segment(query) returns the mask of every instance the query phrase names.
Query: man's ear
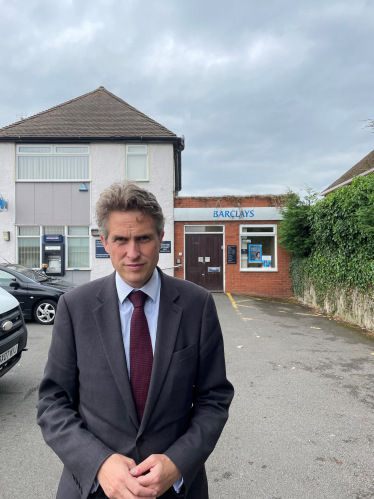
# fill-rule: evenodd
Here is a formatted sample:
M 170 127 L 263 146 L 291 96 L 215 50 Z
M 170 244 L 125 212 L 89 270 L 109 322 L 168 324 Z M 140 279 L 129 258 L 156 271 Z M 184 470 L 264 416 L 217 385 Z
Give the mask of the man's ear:
M 162 247 L 162 243 L 164 236 L 164 232 L 163 232 L 160 237 L 160 247 L 159 245 L 160 249 Z
M 103 244 L 105 250 L 109 255 L 108 247 L 107 243 L 103 237 L 103 236 L 100 235 L 100 238 Z

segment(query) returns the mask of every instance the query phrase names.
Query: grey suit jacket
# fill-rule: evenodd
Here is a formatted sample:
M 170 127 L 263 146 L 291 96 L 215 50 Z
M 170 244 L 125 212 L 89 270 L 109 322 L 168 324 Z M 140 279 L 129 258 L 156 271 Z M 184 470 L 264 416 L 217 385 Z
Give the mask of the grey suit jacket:
M 149 392 L 143 419 L 139 423 L 128 376 L 120 322 L 118 300 L 115 283 L 115 274 L 80 286 L 62 296 L 59 301 L 48 359 L 39 392 L 38 419 L 46 443 L 56 452 L 64 466 L 57 495 L 57 499 L 79 499 L 88 497 L 99 467 L 114 452 L 133 458 L 137 464 L 152 454 L 165 454 L 176 464 L 184 479 L 183 494 L 186 499 L 206 499 L 208 495 L 204 463 L 213 449 L 224 427 L 234 390 L 226 377 L 222 335 L 213 299 L 209 292 L 187 281 L 167 276 L 160 271 L 162 282 L 156 343 Z M 173 488 L 164 497 L 173 497 Z

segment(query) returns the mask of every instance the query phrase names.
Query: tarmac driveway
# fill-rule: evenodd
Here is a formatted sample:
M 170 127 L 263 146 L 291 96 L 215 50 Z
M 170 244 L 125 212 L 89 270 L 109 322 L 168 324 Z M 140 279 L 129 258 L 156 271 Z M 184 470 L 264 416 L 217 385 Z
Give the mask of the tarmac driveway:
M 366 334 L 361 330 L 316 313 L 292 301 L 214 294 L 224 334 L 228 376 L 236 390 L 229 421 L 215 451 L 207 463 L 212 499 L 336 499 L 361 499 L 374 498 L 374 397 L 373 392 L 374 370 L 374 335 Z

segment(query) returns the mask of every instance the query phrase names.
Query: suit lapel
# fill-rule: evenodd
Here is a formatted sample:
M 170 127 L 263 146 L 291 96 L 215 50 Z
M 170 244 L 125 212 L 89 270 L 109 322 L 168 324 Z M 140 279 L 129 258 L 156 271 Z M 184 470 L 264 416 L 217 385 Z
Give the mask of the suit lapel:
M 119 391 L 126 405 L 129 414 L 133 422 L 137 429 L 139 428 L 139 421 L 133 397 L 128 374 L 122 335 L 117 292 L 115 284 L 115 273 L 106 278 L 97 296 L 98 299 L 101 303 L 97 308 L 93 310 L 93 314 L 106 356 Z
M 146 404 L 138 435 L 143 432 L 151 416 L 167 373 L 173 352 L 178 332 L 183 309 L 174 303 L 179 294 L 171 279 L 160 271 L 161 283 L 159 312 L 155 350 L 150 385 Z

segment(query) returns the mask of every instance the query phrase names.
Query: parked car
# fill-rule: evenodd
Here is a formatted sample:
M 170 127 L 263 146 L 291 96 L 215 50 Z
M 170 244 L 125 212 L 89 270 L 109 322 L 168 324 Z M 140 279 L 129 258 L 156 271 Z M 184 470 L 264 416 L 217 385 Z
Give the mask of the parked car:
M 4 289 L 12 295 L 19 301 L 23 315 L 25 319 L 33 319 L 40 324 L 49 325 L 53 324 L 56 312 L 58 301 L 61 295 L 77 285 L 73 283 L 56 278 L 47 276 L 44 272 L 32 269 L 16 264 L 0 264 L 0 287 Z
M 0 378 L 13 367 L 14 367 L 21 358 L 22 352 L 25 348 L 27 343 L 27 330 L 21 310 L 19 302 L 10 294 L 0 288 Z

